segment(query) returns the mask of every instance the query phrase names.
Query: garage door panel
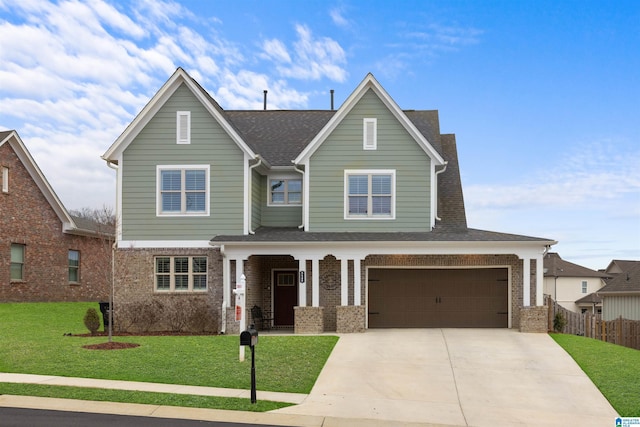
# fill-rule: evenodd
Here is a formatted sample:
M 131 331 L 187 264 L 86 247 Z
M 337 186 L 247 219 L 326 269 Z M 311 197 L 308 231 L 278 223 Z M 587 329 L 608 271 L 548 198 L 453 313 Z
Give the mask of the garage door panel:
M 508 284 L 506 268 L 488 268 L 484 269 L 369 269 L 368 307 L 369 311 L 369 328 L 385 327 L 508 327 Z

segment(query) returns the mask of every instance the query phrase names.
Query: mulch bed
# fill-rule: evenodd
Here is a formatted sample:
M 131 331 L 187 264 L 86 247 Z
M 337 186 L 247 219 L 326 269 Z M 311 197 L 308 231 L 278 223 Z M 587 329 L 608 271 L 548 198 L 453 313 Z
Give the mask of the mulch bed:
M 115 342 L 107 342 L 103 343 L 83 346 L 83 348 L 91 350 L 116 350 L 132 348 L 138 347 L 141 345 L 133 343 Z

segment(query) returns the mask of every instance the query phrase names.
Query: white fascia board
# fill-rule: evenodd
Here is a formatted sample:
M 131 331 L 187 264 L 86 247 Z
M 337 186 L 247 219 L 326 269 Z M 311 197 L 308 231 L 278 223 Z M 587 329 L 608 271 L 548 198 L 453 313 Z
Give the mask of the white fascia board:
M 194 241 L 165 240 L 118 240 L 117 245 L 118 249 L 138 249 L 171 248 L 201 248 L 203 249 L 212 248 L 212 246 L 208 240 L 199 241 L 193 240 Z
M 350 242 L 224 242 L 225 252 L 236 257 L 240 256 L 247 257 L 253 255 L 294 255 L 296 259 L 301 258 L 309 259 L 316 258 L 322 259 L 329 253 L 339 259 L 346 257 L 350 259 L 355 258 L 364 258 L 368 255 L 483 255 L 491 254 L 506 255 L 516 254 L 521 259 L 526 258 L 530 259 L 542 254 L 549 242 L 542 241 L 532 242 L 457 242 L 453 241 L 443 242 L 397 241 L 370 241 Z M 379 251 L 376 247 L 380 247 Z
M 307 161 L 311 156 L 315 152 L 328 136 L 341 122 L 363 96 L 368 89 L 372 89 L 396 118 L 417 142 L 434 163 L 438 165 L 444 164 L 444 160 L 422 134 L 408 118 L 397 104 L 389 95 L 371 73 L 369 73 L 347 99 L 325 126 L 298 156 L 293 162 L 297 164 Z
M 0 146 L 6 143 L 10 144 L 17 156 L 48 202 L 62 223 L 62 231 L 65 233 L 78 229 L 70 215 L 53 189 L 16 131 L 12 131 L 3 141 L 0 141 Z
M 170 78 L 152 98 L 107 151 L 102 156 L 103 160 L 112 161 L 121 155 L 121 154 L 139 133 L 180 86 L 183 82 L 201 103 L 218 122 L 239 147 L 253 158 L 255 157 L 255 153 L 251 150 L 214 105 L 212 105 L 207 96 L 202 89 L 195 85 L 193 81 L 187 73 L 182 68 L 178 68 Z

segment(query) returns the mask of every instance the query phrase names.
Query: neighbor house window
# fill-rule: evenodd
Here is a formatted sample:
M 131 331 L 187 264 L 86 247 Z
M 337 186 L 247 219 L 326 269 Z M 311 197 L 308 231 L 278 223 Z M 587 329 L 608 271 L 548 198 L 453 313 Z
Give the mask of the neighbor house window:
M 302 201 L 302 183 L 301 179 L 279 179 L 269 178 L 269 205 L 300 205 Z
M 11 244 L 10 276 L 11 281 L 24 281 L 24 271 L 25 249 L 25 245 L 19 244 Z
M 72 283 L 76 283 L 80 282 L 80 252 L 76 250 L 68 250 L 68 280 Z
M 587 281 L 582 281 L 582 293 L 585 294 L 587 293 Z
M 207 291 L 207 257 L 193 256 L 168 256 L 166 257 L 155 257 L 155 275 L 156 279 L 155 287 L 157 291 Z
M 176 115 L 177 127 L 177 144 L 190 144 L 191 127 L 190 112 L 188 111 L 177 111 Z
M 9 192 L 9 169 L 6 167 L 1 167 L 1 172 L 0 177 L 2 185 L 2 190 L 5 194 Z
M 395 171 L 391 170 L 372 170 L 368 171 L 348 170 L 345 173 L 345 219 L 393 219 L 395 216 Z
M 157 215 L 209 215 L 209 165 L 199 165 L 197 166 L 158 166 L 157 171 L 158 202 L 157 209 Z
M 363 150 L 377 150 L 377 118 L 363 118 Z

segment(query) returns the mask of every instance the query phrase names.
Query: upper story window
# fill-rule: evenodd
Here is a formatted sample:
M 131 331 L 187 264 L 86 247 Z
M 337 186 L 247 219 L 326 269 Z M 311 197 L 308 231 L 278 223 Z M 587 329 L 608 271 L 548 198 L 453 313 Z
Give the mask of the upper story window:
M 157 215 L 162 216 L 173 216 L 186 215 L 205 216 L 209 214 L 209 165 L 191 165 L 187 166 L 157 166 Z
M 80 252 L 76 250 L 68 250 L 68 281 L 71 283 L 80 283 Z
M 345 170 L 345 219 L 395 219 L 395 170 Z
M 156 291 L 207 291 L 207 257 L 199 256 L 163 256 L 155 258 L 155 287 Z
M 582 281 L 582 293 L 585 294 L 587 293 L 587 281 Z
M 11 244 L 10 276 L 10 281 L 23 281 L 24 279 L 25 248 L 25 245 L 21 244 Z
M 302 201 L 302 183 L 301 179 L 289 179 L 269 178 L 269 201 L 268 205 L 272 206 L 295 205 L 300 205 Z
M 377 150 L 377 118 L 363 118 L 363 150 Z
M 9 170 L 8 168 L 3 166 L 2 168 L 1 166 L 0 178 L 1 180 L 2 192 L 7 193 L 9 192 Z
M 191 124 L 190 115 L 190 111 L 177 111 L 176 115 L 177 125 L 177 144 L 190 144 Z

